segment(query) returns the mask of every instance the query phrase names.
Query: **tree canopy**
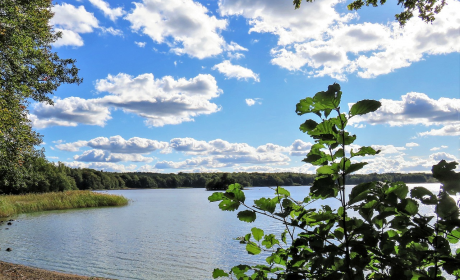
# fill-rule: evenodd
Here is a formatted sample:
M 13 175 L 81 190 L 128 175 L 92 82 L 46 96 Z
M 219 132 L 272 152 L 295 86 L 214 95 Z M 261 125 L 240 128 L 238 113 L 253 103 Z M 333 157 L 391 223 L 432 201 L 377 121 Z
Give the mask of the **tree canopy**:
M 78 68 L 74 65 L 75 59 L 61 59 L 56 52 L 53 52 L 51 44 L 61 36 L 60 32 L 55 32 L 49 22 L 53 15 L 51 8 L 53 3 L 49 0 L 1 0 L 0 5 L 0 180 L 6 185 L 20 187 L 21 178 L 27 173 L 27 168 L 24 164 L 27 157 L 43 156 L 40 152 L 36 150 L 35 146 L 41 143 L 41 136 L 33 130 L 28 115 L 27 107 L 31 101 L 52 103 L 51 94 L 63 83 L 79 83 L 83 80 L 78 77 Z
M 398 0 L 397 5 L 399 5 L 405 10 L 400 13 L 395 15 L 395 19 L 399 22 L 401 26 L 404 26 L 408 20 L 414 16 L 414 12 L 417 12 L 419 17 L 426 23 L 432 23 L 435 19 L 435 15 L 439 13 L 446 4 L 446 0 Z M 386 3 L 386 0 L 355 0 L 346 7 L 350 10 L 357 10 L 361 9 L 364 5 L 369 6 L 377 7 Z M 300 8 L 302 0 L 293 0 L 293 5 L 294 3 L 296 9 Z M 304 0 L 307 2 L 313 2 L 313 0 Z

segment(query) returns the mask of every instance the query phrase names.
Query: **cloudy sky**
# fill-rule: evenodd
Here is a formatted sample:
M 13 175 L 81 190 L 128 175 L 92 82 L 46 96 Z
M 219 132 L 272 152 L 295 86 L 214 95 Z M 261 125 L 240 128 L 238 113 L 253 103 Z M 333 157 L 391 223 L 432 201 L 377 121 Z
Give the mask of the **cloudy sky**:
M 425 24 L 415 17 L 402 29 L 394 20 L 394 15 L 402 10 L 391 2 L 380 8 L 365 7 L 357 13 L 346 10 L 347 2 L 339 0 L 320 0 L 304 4 L 295 11 L 291 0 L 168 0 L 65 0 L 57 0 L 53 10 L 55 14 L 51 24 L 63 35 L 53 46 L 62 58 L 75 58 L 84 82 L 80 85 L 63 85 L 54 95 L 54 106 L 33 103 L 29 111 L 34 126 L 44 137 L 44 146 L 49 160 L 63 162 L 72 167 L 86 167 L 109 171 L 194 172 L 226 171 L 293 172 L 313 173 L 315 169 L 301 162 L 314 141 L 298 129 L 307 117 L 295 115 L 295 105 L 301 99 L 326 89 L 332 82 L 340 83 L 344 94 L 342 108 L 362 99 L 382 100 L 383 107 L 373 114 L 354 119 L 348 129 L 357 135 L 356 146 L 373 145 L 383 151 L 379 156 L 367 159 L 369 164 L 363 172 L 426 172 L 439 160 L 459 160 L 460 108 L 460 2 L 451 0 L 433 24 Z

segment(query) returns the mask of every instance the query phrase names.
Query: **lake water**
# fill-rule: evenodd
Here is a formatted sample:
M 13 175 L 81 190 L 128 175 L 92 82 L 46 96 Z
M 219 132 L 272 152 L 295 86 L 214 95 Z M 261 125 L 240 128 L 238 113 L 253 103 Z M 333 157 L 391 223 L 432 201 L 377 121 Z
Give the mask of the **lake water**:
M 218 209 L 217 203 L 209 203 L 207 197 L 213 193 L 200 189 L 153 189 L 151 190 L 127 190 L 109 191 L 109 193 L 122 195 L 130 199 L 129 205 L 122 207 L 98 208 L 43 212 L 18 216 L 11 226 L 4 225 L 0 227 L 0 260 L 69 273 L 118 279 L 211 279 L 212 270 L 217 267 L 226 269 L 239 264 L 254 264 L 264 262 L 264 257 L 247 255 L 245 247 L 233 238 L 245 235 L 254 226 L 264 229 L 266 233 L 280 233 L 283 229 L 271 219 L 258 216 L 256 222 L 250 224 L 239 221 L 236 217 L 236 212 L 225 212 Z M 245 191 L 247 202 L 252 201 L 263 196 L 268 197 L 273 196 L 273 189 L 256 187 Z M 294 198 L 300 200 L 308 194 L 308 187 L 287 187 Z M 439 184 L 419 184 L 434 190 L 439 189 Z M 337 209 L 338 203 L 331 199 L 332 207 Z M 6 252 L 6 247 L 11 247 L 14 251 Z

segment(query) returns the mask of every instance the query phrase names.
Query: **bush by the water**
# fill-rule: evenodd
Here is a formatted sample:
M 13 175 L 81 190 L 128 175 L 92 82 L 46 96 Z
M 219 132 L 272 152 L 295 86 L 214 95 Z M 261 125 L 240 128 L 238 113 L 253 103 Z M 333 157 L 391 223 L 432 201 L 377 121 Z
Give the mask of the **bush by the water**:
M 64 192 L 56 192 L 36 194 L 6 195 L 0 195 L 0 217 L 6 217 L 17 214 L 53 210 L 58 210 L 93 207 L 110 206 L 122 206 L 128 204 L 128 200 L 122 196 L 101 193 L 97 193 L 89 191 L 68 191 Z

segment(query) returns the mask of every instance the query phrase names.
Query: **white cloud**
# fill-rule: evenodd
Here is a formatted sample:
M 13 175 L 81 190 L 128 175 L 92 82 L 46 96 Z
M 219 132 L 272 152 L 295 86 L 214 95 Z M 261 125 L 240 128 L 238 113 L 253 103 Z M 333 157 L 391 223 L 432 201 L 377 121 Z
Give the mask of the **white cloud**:
M 308 7 L 304 7 L 298 10 L 294 10 L 291 2 L 272 0 L 235 0 L 233 1 L 219 1 L 219 10 L 222 16 L 240 15 L 248 19 L 251 26 L 249 32 L 266 33 L 271 33 L 277 35 L 279 39 L 278 44 L 284 45 L 316 38 L 321 38 L 323 32 L 332 24 L 337 21 L 344 22 L 350 19 L 349 14 L 342 16 L 334 10 L 334 6 L 341 1 L 335 0 L 328 0 L 308 3 Z
M 223 92 L 218 87 L 215 78 L 210 75 L 199 75 L 194 78 L 188 80 L 183 78 L 176 80 L 172 77 L 166 76 L 160 79 L 154 79 L 153 74 L 144 74 L 134 77 L 121 73 L 115 76 L 110 75 L 105 79 L 97 80 L 96 85 L 96 89 L 100 92 L 108 92 L 109 94 L 102 98 L 102 102 L 108 106 L 122 109 L 123 111 L 136 114 L 146 119 L 145 123 L 149 126 L 159 127 L 170 124 L 179 124 L 183 122 L 193 121 L 195 116 L 214 113 L 220 110 L 219 106 L 209 101 L 209 100 L 218 96 Z
M 30 118 L 35 128 L 43 128 L 51 126 L 76 126 L 79 124 L 95 125 L 104 126 L 107 120 L 111 119 L 110 113 L 107 107 L 101 104 L 99 99 L 91 99 L 87 100 L 77 97 L 68 97 L 70 98 L 60 99 L 58 98 L 54 100 L 54 106 L 43 103 L 38 103 L 34 105 Z
M 146 42 L 139 42 L 135 41 L 134 43 L 138 46 L 142 48 L 144 48 L 146 44 Z
M 125 13 L 121 7 L 111 9 L 108 3 L 102 0 L 89 0 L 89 2 L 102 11 L 106 17 L 107 17 L 113 21 L 116 21 L 117 18 L 123 16 Z
M 285 147 L 271 143 L 267 143 L 267 144 L 257 147 L 257 152 L 260 153 L 284 153 L 289 152 L 289 147 Z
M 455 124 L 453 125 L 446 125 L 443 127 L 439 129 L 433 129 L 429 131 L 420 133 L 419 132 L 419 136 L 456 136 L 460 135 L 460 126 L 459 124 Z
M 306 156 L 309 151 L 310 151 L 311 147 L 313 144 L 309 142 L 305 142 L 299 139 L 296 139 L 290 147 L 290 155 L 293 156 Z
M 252 106 L 256 104 L 261 104 L 263 103 L 257 100 L 260 100 L 260 98 L 255 98 L 253 99 L 245 99 L 245 101 L 248 106 Z
M 221 63 L 214 66 L 213 67 L 212 69 L 215 70 L 217 69 L 220 73 L 224 74 L 227 78 L 237 78 L 238 80 L 242 79 L 246 80 L 248 79 L 252 79 L 257 82 L 259 82 L 260 81 L 258 75 L 259 74 L 256 74 L 250 69 L 238 65 L 234 65 L 228 60 L 226 60 Z
M 445 149 L 449 147 L 444 145 L 443 145 L 440 147 L 434 147 L 429 150 L 432 151 L 436 151 L 441 149 Z
M 132 172 L 138 167 L 134 164 L 132 164 L 127 166 L 122 164 L 118 164 L 110 162 L 95 162 L 89 163 L 74 161 L 72 162 L 64 162 L 65 165 L 74 168 L 88 168 L 98 170 L 102 170 L 110 172 Z
M 71 46 L 80 47 L 84 45 L 84 41 L 83 40 L 79 34 L 71 30 L 69 30 L 58 28 L 53 29 L 57 32 L 61 32 L 61 38 L 54 42 L 53 45 L 55 47 L 67 46 Z
M 127 140 L 118 135 L 109 138 L 103 137 L 98 137 L 91 140 L 87 142 L 87 146 L 97 149 L 109 151 L 113 153 L 136 153 L 140 154 L 149 153 L 158 150 L 164 149 L 168 147 L 169 143 L 152 140 L 144 138 L 134 137 Z
M 98 22 L 94 15 L 86 10 L 84 6 L 79 6 L 78 8 L 70 4 L 64 3 L 62 5 L 58 4 L 53 6 L 52 10 L 54 14 L 49 23 L 54 26 L 55 31 L 59 31 L 62 32 L 62 38 L 58 39 L 53 45 L 56 47 L 65 46 L 83 46 L 83 40 L 79 34 L 86 33 L 91 33 L 95 28 L 99 28 Z
M 225 50 L 231 52 L 237 52 L 244 51 L 248 51 L 248 49 L 243 47 L 232 41 L 231 43 L 226 45 Z
M 56 99 L 54 107 L 42 103 L 36 104 L 30 117 L 36 129 L 55 125 L 66 126 L 76 126 L 80 123 L 84 124 L 104 126 L 107 120 L 111 119 L 109 108 L 121 109 L 125 112 L 133 113 L 145 118 L 146 125 L 157 127 L 172 124 L 178 124 L 189 121 L 194 121 L 194 117 L 201 115 L 214 113 L 220 110 L 219 106 L 209 100 L 219 96 L 223 91 L 218 88 L 215 78 L 211 75 L 199 75 L 190 79 L 181 78 L 177 80 L 169 76 L 156 80 L 152 74 L 143 74 L 135 77 L 122 73 L 115 76 L 109 75 L 106 79 L 96 80 L 96 90 L 100 92 L 109 92 L 104 97 L 95 99 L 82 99 L 78 97 L 71 97 L 63 99 Z
M 113 27 L 105 28 L 106 27 L 101 27 L 101 30 L 103 34 L 108 33 L 114 36 L 123 36 L 123 32 L 122 31 L 118 29 L 114 29 Z
M 129 161 L 134 162 L 150 162 L 154 159 L 150 157 L 145 157 L 139 154 L 131 154 L 109 153 L 111 152 L 95 149 L 86 151 L 81 155 L 74 156 L 74 160 L 78 161 L 89 162 L 125 162 Z
M 411 143 L 406 143 L 406 145 L 405 146 L 410 148 L 419 146 L 419 144 L 414 142 L 409 142 Z
M 395 154 L 401 155 L 401 156 L 405 154 L 401 152 L 407 149 L 404 147 L 398 147 L 391 145 L 371 145 L 371 147 L 377 151 L 378 150 L 380 150 L 380 155 Z M 355 147 L 357 148 L 354 148 L 355 152 L 359 149 L 359 147 Z
M 426 24 L 416 17 L 409 21 L 403 29 L 397 22 L 380 24 L 367 22 L 359 24 L 352 23 L 353 18 L 357 17 L 355 13 L 346 13 L 340 14 L 335 10 L 335 6 L 343 1 L 337 0 L 318 1 L 306 4 L 301 9 L 294 11 L 290 2 L 271 0 L 235 0 L 235 1 L 219 1 L 220 13 L 225 16 L 232 15 L 238 15 L 247 18 L 251 27 L 249 32 L 270 33 L 278 35 L 278 47 L 271 49 L 272 63 L 281 67 L 292 71 L 299 70 L 316 77 L 329 76 L 335 79 L 346 80 L 348 75 L 354 73 L 363 78 L 370 78 L 389 73 L 397 69 L 409 66 L 413 63 L 422 60 L 427 56 L 445 54 L 460 51 L 460 39 L 459 16 L 456 11 L 460 9 L 460 2 L 453 0 L 448 2 L 449 9 L 443 9 L 437 16 L 433 24 Z
M 80 148 L 83 147 L 87 146 L 88 142 L 89 141 L 86 141 L 80 140 L 75 142 L 69 143 L 61 143 L 55 146 L 57 149 L 65 151 L 74 152 L 79 151 Z
M 229 59 L 233 59 L 237 60 L 245 57 L 244 54 L 236 52 L 237 53 L 233 53 L 229 52 L 228 51 L 227 56 Z
M 392 126 L 417 125 L 432 126 L 444 126 L 439 129 L 434 129 L 428 132 L 419 133 L 419 136 L 434 135 L 444 136 L 451 135 L 460 135 L 460 120 L 457 118 L 460 113 L 460 99 L 442 97 L 438 100 L 432 99 L 425 94 L 421 93 L 411 92 L 402 96 L 400 100 L 381 99 L 382 107 L 376 111 L 365 115 L 353 117 L 349 123 L 355 125 L 362 122 L 366 122 L 372 125 L 381 124 L 388 124 Z
M 170 47 L 171 51 L 177 54 L 184 54 L 201 59 L 219 54 L 228 46 L 219 32 L 227 28 L 228 21 L 223 19 L 218 19 L 214 16 L 210 16 L 207 8 L 200 4 L 191 0 L 174 0 L 170 1 L 148 0 L 143 0 L 144 3 L 134 2 L 135 8 L 124 18 L 130 22 L 132 30 L 136 32 L 140 32 L 147 35 L 156 43 L 166 43 Z
M 442 161 L 440 160 L 445 160 L 449 162 L 450 161 L 457 161 L 458 163 L 458 159 L 453 155 L 443 152 L 438 152 L 433 154 L 432 155 L 431 153 L 430 158 L 437 162 Z

